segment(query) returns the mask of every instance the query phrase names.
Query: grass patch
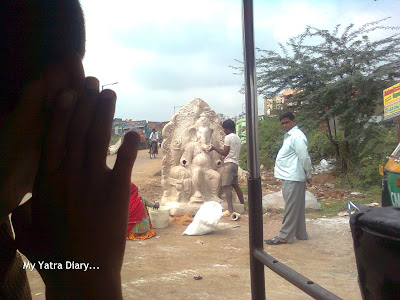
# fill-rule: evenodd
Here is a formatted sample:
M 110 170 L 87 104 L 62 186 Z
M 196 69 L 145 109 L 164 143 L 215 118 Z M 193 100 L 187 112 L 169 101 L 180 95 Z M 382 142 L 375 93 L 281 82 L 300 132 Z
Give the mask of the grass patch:
M 377 202 L 377 203 L 381 204 L 381 188 L 375 186 L 366 191 L 361 192 L 365 195 L 361 198 L 351 198 L 331 199 L 327 199 L 320 201 L 321 206 L 321 210 L 317 211 L 309 209 L 306 210 L 306 213 L 311 213 L 318 217 L 324 216 L 329 217 L 337 216 L 339 212 L 348 211 L 348 202 L 351 201 L 354 203 L 367 205 L 373 202 Z
M 341 212 L 348 211 L 348 202 L 351 201 L 357 204 L 363 204 L 367 205 L 373 202 L 381 203 L 381 193 L 382 189 L 381 186 L 372 186 L 367 190 L 360 190 L 364 197 L 360 198 L 350 197 L 343 197 L 335 199 L 325 199 L 318 202 L 321 204 L 321 210 L 319 211 L 314 210 L 310 209 L 306 209 L 306 213 L 310 214 L 312 218 L 313 217 L 318 218 L 323 216 L 326 217 L 332 217 L 336 216 Z M 247 185 L 240 186 L 242 190 L 244 195 L 248 198 L 248 189 Z M 249 201 L 245 200 L 245 204 L 246 210 L 248 207 L 248 202 Z M 283 210 L 278 210 L 274 213 L 283 213 Z M 346 186 L 347 189 L 357 191 L 350 188 Z M 341 188 L 345 188 L 342 184 Z
M 241 189 L 243 193 L 243 194 L 248 195 L 248 186 L 247 185 L 244 185 L 240 186 Z
M 321 210 L 317 211 L 318 210 L 306 209 L 306 213 L 313 213 L 316 217 L 320 217 L 324 216 L 329 217 L 337 216 L 338 213 L 347 210 L 347 205 L 348 201 L 342 201 L 340 202 L 336 201 L 330 200 L 328 201 L 324 201 L 320 202 L 321 206 Z

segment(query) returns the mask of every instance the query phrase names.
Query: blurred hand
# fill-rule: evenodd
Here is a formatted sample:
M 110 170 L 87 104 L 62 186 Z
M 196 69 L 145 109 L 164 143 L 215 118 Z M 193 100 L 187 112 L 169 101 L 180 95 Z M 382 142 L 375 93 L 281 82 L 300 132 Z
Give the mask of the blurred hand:
M 308 178 L 310 179 L 307 179 L 307 183 L 311 185 L 312 185 L 312 178 Z
M 153 205 L 153 209 L 158 210 L 160 206 L 160 203 L 159 202 L 155 202 L 154 207 Z
M 76 105 L 62 115 L 55 113 L 52 126 L 46 137 L 34 186 L 32 199 L 26 204 L 14 211 L 12 219 L 15 228 L 17 247 L 36 267 L 46 285 L 46 292 L 49 297 L 62 294 L 68 298 L 87 296 L 94 299 L 118 299 L 122 297 L 121 290 L 120 274 L 124 252 L 127 226 L 131 173 L 140 141 L 139 135 L 133 131 L 127 132 L 119 151 L 114 169 L 110 170 L 106 165 L 106 159 L 115 107 L 116 95 L 112 90 L 104 90 L 99 95 L 99 83 L 97 79 L 88 77 L 85 81 L 85 87 L 83 93 L 79 95 Z M 88 263 L 91 268 L 85 271 L 64 269 L 66 261 L 73 261 L 77 263 Z M 64 270 L 48 270 L 38 267 L 38 261 L 62 263 Z M 73 92 L 67 91 L 59 97 L 74 98 Z M 65 120 L 60 123 L 59 118 Z

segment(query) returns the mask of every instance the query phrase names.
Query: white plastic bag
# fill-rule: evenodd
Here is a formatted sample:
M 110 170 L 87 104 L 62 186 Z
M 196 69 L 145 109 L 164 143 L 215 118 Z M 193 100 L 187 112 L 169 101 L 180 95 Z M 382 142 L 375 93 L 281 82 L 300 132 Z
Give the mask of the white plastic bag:
M 118 141 L 118 142 L 113 145 L 109 146 L 109 154 L 112 155 L 117 153 L 120 146 L 121 146 L 122 142 L 122 138 L 121 137 Z
M 218 203 L 214 201 L 208 201 L 203 204 L 197 212 L 192 222 L 183 233 L 185 235 L 204 235 L 209 233 L 215 230 L 220 219 L 221 220 L 223 207 Z

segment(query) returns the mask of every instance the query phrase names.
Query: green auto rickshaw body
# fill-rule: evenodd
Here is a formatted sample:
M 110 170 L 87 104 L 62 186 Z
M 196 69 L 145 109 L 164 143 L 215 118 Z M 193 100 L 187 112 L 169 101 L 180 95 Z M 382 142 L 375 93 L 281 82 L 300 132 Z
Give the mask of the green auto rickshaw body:
M 393 152 L 390 157 L 384 168 L 383 186 L 382 197 L 382 206 L 400 206 L 400 143 Z

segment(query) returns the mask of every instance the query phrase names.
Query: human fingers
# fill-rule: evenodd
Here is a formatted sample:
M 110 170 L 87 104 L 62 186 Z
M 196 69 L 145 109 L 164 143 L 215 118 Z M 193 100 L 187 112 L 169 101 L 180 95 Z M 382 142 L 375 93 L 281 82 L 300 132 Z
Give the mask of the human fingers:
M 85 76 L 82 61 L 82 59 L 78 54 L 74 53 L 70 53 L 70 54 L 66 56 L 62 62 L 62 65 L 68 77 L 68 83 L 69 83 L 68 87 L 76 91 L 79 91 L 83 86 L 85 80 Z
M 117 182 L 130 182 L 130 179 L 133 165 L 136 158 L 139 147 L 140 141 L 140 137 L 138 133 L 132 130 L 126 133 L 122 144 L 118 151 L 116 162 L 113 171 L 113 175 L 117 178 L 115 178 Z
M 49 100 L 49 102 L 53 102 L 55 96 L 57 96 L 61 92 L 67 89 L 71 89 L 77 91 L 81 90 L 84 83 L 84 73 L 83 66 L 81 60 L 79 56 L 75 54 L 70 54 L 60 61 L 47 65 L 41 77 L 45 84 L 47 91 L 47 97 Z
M 95 168 L 99 167 L 103 169 L 106 167 L 106 160 L 107 152 L 111 135 L 112 123 L 115 111 L 116 95 L 112 90 L 105 90 L 100 93 L 96 106 L 94 119 L 90 126 L 93 130 L 88 131 L 88 153 L 90 153 L 87 158 L 88 160 L 88 165 Z
M 80 57 L 75 54 L 69 54 L 61 61 L 48 64 L 41 75 L 40 80 L 42 83 L 42 96 L 45 100 L 44 106 L 45 110 L 43 118 L 45 123 L 44 132 L 43 136 L 47 144 L 44 149 L 47 150 L 44 156 L 50 164 L 49 167 L 52 169 L 57 168 L 54 165 L 56 160 L 60 160 L 66 149 L 61 149 L 60 143 L 56 142 L 66 138 L 64 132 L 76 101 L 76 93 L 83 87 L 84 73 L 83 66 Z M 65 147 L 65 140 L 62 145 Z M 49 146 L 54 149 L 49 150 Z M 58 159 L 54 158 L 58 155 Z M 35 117 L 38 118 L 37 114 Z
M 65 153 L 68 128 L 77 100 L 77 94 L 74 90 L 68 89 L 63 92 L 57 97 L 56 102 L 50 117 L 50 126 L 48 127 L 42 152 L 42 161 L 44 170 L 50 174 L 56 171 L 60 165 Z
M 84 156 L 85 148 L 87 144 L 86 137 L 90 125 L 92 120 L 99 92 L 99 81 L 93 77 L 87 77 L 85 80 L 84 89 L 81 95 L 78 95 L 78 98 L 76 108 L 74 112 L 68 132 L 67 143 L 67 152 L 65 161 L 71 168 L 75 168 L 76 164 L 80 164 Z
M 0 134 L 0 199 L 8 199 L 0 205 L 0 220 L 7 215 L 18 205 L 22 198 L 27 192 L 31 192 L 35 176 L 37 172 L 43 141 L 45 129 L 50 127 L 47 122 L 48 114 L 45 113 L 51 108 L 54 103 L 53 99 L 57 96 L 60 91 L 68 87 L 75 89 L 82 85 L 84 76 L 83 68 L 80 58 L 76 55 L 72 55 L 61 62 L 53 63 L 48 65 L 37 80 L 27 83 L 24 87 L 23 93 L 16 108 L 12 112 L 8 111 L 1 111 L 0 116 L 3 112 L 7 117 L 3 122 Z

